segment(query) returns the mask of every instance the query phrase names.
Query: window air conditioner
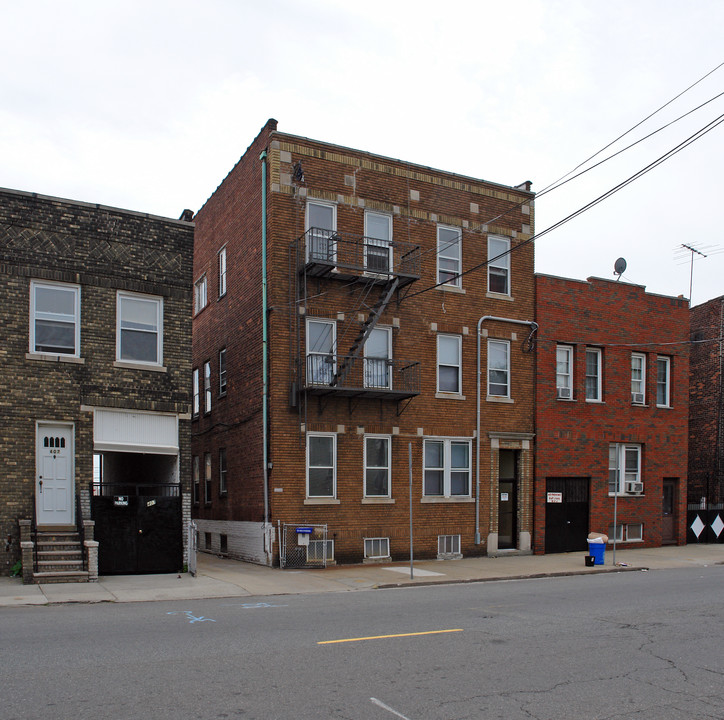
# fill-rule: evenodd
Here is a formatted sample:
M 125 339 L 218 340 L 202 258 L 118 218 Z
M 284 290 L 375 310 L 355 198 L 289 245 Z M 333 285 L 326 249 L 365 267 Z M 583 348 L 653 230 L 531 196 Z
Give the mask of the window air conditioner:
M 626 492 L 632 494 L 641 494 L 643 491 L 643 482 L 626 482 Z
M 571 388 L 559 387 L 557 389 L 557 397 L 560 399 L 571 399 Z
M 632 402 L 636 404 L 643 404 L 644 400 L 644 394 L 642 393 L 638 393 L 634 392 L 633 394 L 632 392 Z

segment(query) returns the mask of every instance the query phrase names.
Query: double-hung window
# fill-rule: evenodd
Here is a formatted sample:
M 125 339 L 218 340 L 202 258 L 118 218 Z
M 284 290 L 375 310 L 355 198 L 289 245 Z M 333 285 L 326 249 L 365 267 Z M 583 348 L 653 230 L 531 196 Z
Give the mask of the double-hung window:
M 334 263 L 336 259 L 336 205 L 311 201 L 307 203 L 306 216 L 307 239 L 306 258 L 308 262 L 327 262 Z
M 218 285 L 219 293 L 218 291 L 219 298 L 223 297 L 227 291 L 227 251 L 226 247 L 222 247 L 218 254 Z
M 199 501 L 200 491 L 199 493 L 200 485 L 200 467 L 199 456 L 193 456 L 192 468 L 193 490 L 193 503 L 198 505 Z
M 609 494 L 633 494 L 637 495 L 643 493 L 643 484 L 641 474 L 641 444 L 611 443 L 609 447 Z
M 390 478 L 391 472 L 390 461 L 390 436 L 378 436 L 366 435 L 365 439 L 364 454 L 364 466 L 365 478 L 364 493 L 365 497 L 390 497 Z
M 206 361 L 203 365 L 204 395 L 204 410 L 205 414 L 210 413 L 212 408 L 211 374 L 211 365 L 210 361 Z
M 32 281 L 30 301 L 30 351 L 34 353 L 65 355 L 79 358 L 80 350 L 80 286 Z
M 334 498 L 336 491 L 336 434 L 308 433 L 307 438 L 307 497 L 312 498 L 319 497 Z
M 646 361 L 646 355 L 639 353 L 632 353 L 631 358 L 631 395 L 633 404 L 645 404 Z
M 205 471 L 204 492 L 204 500 L 205 504 L 210 504 L 212 501 L 211 486 L 212 474 L 211 453 L 205 453 L 204 458 Z
M 306 379 L 308 385 L 330 385 L 334 376 L 336 364 L 335 358 L 336 332 L 336 322 L 329 320 L 308 319 L 307 324 L 307 346 Z
M 391 328 L 374 328 L 367 338 L 364 349 L 364 387 L 387 389 L 391 388 L 391 374 L 390 370 L 391 360 Z
M 221 497 L 227 495 L 227 465 L 226 448 L 219 449 L 219 493 Z
M 437 226 L 437 252 L 438 272 L 437 281 L 448 286 L 461 288 L 462 254 L 462 242 L 461 231 L 456 228 Z
M 226 358 L 226 348 L 219 350 L 219 395 L 221 396 L 226 395 L 227 389 L 227 381 Z
M 125 292 L 118 292 L 117 299 L 117 360 L 154 365 L 162 365 L 163 331 L 163 302 L 161 298 L 133 294 Z
M 193 399 L 192 410 L 192 414 L 195 418 L 200 414 L 200 397 L 199 374 L 199 368 L 194 368 L 192 372 L 192 395 Z
M 367 211 L 365 217 L 364 263 L 366 271 L 372 273 L 388 273 L 392 267 L 392 218 L 388 215 Z
M 441 335 L 437 335 L 437 353 L 438 357 L 437 374 L 437 384 L 438 392 L 461 394 L 462 353 L 461 337 L 456 335 Z
M 602 398 L 602 354 L 600 349 L 596 348 L 587 348 L 585 358 L 586 367 L 585 382 L 585 396 L 587 401 L 601 402 Z
M 556 349 L 556 383 L 557 397 L 561 399 L 573 399 L 573 386 L 572 381 L 573 359 L 573 347 L 564 345 L 558 345 Z
M 657 379 L 656 383 L 657 399 L 657 405 L 661 407 L 669 407 L 671 403 L 670 398 L 670 371 L 671 361 L 670 357 L 660 356 L 657 359 Z
M 471 463 L 470 440 L 442 439 L 425 439 L 424 444 L 424 481 L 423 492 L 425 496 L 435 497 L 469 496 L 471 484 Z
M 510 398 L 510 343 L 507 341 L 495 340 L 488 340 L 488 384 L 487 395 L 493 397 L 499 397 Z
M 488 236 L 488 292 L 509 295 L 510 295 L 510 239 L 502 237 Z
M 194 283 L 194 308 L 195 314 L 199 313 L 207 304 L 207 278 L 205 274 Z

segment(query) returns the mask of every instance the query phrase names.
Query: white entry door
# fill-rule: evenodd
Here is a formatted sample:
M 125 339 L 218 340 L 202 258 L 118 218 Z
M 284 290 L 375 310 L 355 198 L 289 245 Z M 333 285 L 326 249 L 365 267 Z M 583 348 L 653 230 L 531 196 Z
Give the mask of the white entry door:
M 72 427 L 65 425 L 38 424 L 36 442 L 37 450 L 36 507 L 36 520 L 38 525 L 69 525 L 73 523 L 74 509 L 73 504 L 74 492 Z

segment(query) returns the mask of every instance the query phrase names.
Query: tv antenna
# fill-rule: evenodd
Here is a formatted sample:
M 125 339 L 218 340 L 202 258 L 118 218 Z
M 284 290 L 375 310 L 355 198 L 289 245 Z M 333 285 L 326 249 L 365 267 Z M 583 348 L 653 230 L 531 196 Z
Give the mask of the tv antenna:
M 627 267 L 627 262 L 622 256 L 615 261 L 614 268 L 614 275 L 617 275 L 616 281 L 618 282 L 625 271 Z
M 723 250 L 714 245 L 709 245 L 705 246 L 699 245 L 698 247 L 693 244 L 681 243 L 676 250 L 678 255 L 677 259 L 680 260 L 679 264 L 686 262 L 690 262 L 690 277 L 689 300 L 691 301 L 693 286 L 693 269 L 695 254 L 704 258 L 709 257 L 709 255 L 716 254 Z

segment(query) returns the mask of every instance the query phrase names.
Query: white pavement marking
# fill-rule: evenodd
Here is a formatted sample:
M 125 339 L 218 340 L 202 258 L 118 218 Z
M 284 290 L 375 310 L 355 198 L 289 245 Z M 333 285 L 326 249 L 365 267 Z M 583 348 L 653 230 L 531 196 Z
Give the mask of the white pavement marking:
M 185 614 L 191 624 L 197 622 L 201 622 L 208 621 L 215 622 L 215 620 L 201 616 L 194 616 L 191 611 L 172 611 L 167 613 L 168 615 Z
M 420 576 L 441 576 L 445 574 L 416 568 L 414 568 L 414 574 Z M 383 567 L 384 570 L 396 572 L 409 575 L 410 571 L 410 567 Z
M 222 606 L 229 607 L 236 606 L 241 607 L 244 609 L 265 608 L 282 607 L 289 606 L 285 604 L 273 604 L 262 602 L 257 603 L 241 603 L 225 604 Z
M 397 717 L 403 720 L 409 720 L 407 717 L 396 711 L 379 700 L 375 698 L 370 698 L 371 702 L 384 709 L 391 713 Z

